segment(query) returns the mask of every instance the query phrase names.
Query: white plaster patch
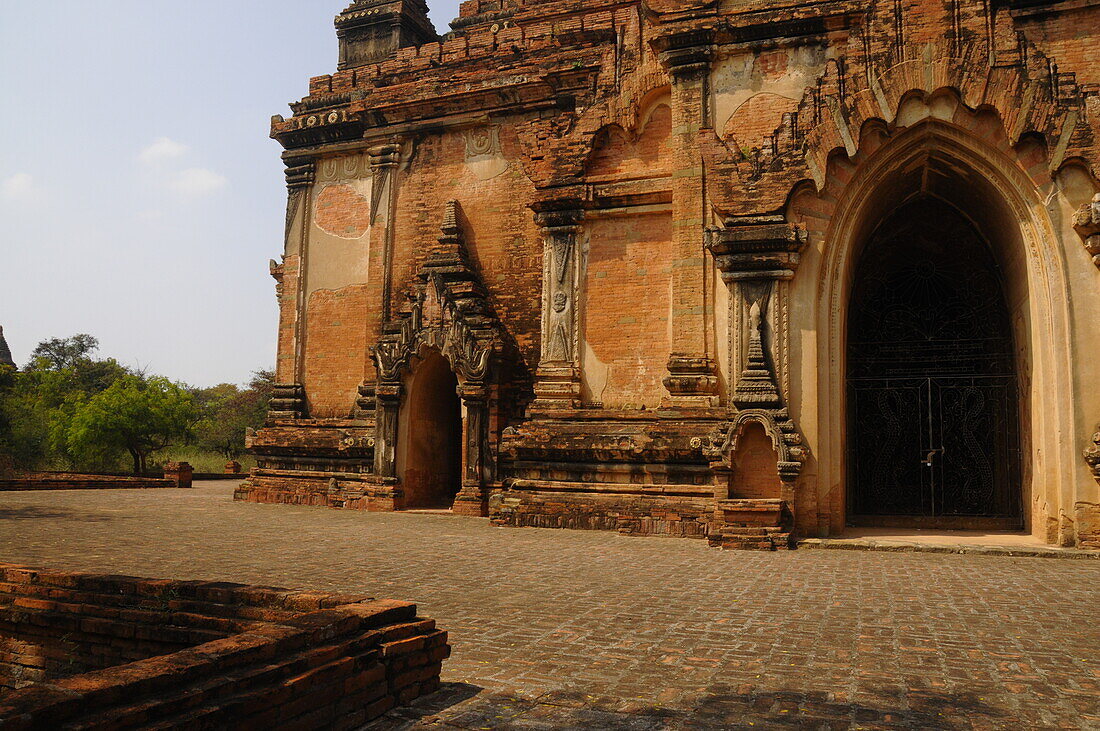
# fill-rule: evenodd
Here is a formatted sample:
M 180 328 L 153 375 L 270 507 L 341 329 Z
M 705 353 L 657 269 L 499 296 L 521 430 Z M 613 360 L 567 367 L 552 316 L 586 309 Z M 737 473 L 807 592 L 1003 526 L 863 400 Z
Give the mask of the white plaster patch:
M 715 128 L 720 131 L 726 128 L 735 111 L 751 97 L 763 92 L 800 101 L 807 90 L 824 71 L 827 58 L 822 47 L 803 46 L 758 54 L 747 53 L 722 59 L 715 64 L 711 77 L 715 103 Z M 782 55 L 784 64 L 777 68 L 772 61 Z
M 498 127 L 488 126 L 470 129 L 463 132 L 463 136 L 465 143 L 465 166 L 478 179 L 484 181 L 498 176 L 509 168 L 509 162 L 503 153 L 500 145 Z
M 932 115 L 930 108 L 923 100 L 917 97 L 911 97 L 902 102 L 899 108 L 895 123 L 899 127 L 908 127 Z

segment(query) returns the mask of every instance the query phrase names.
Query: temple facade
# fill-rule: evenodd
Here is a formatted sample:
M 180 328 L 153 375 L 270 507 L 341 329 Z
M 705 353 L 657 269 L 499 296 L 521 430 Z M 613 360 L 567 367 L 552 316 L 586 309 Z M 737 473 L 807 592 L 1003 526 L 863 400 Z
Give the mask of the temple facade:
M 1092 0 L 825 0 L 813 3 L 709 0 L 467 0 L 444 36 L 432 28 L 423 0 L 357 0 L 336 18 L 339 70 L 310 80 L 309 94 L 272 122 L 272 136 L 283 146 L 288 192 L 285 251 L 271 266 L 280 309 L 276 393 L 267 424 L 247 439 L 258 461 L 237 499 L 373 510 L 450 509 L 508 525 L 618 530 L 622 533 L 705 538 L 722 547 L 786 548 L 794 536 L 829 536 L 850 525 L 1025 530 L 1054 545 L 1100 547 L 1100 64 L 1100 5 Z

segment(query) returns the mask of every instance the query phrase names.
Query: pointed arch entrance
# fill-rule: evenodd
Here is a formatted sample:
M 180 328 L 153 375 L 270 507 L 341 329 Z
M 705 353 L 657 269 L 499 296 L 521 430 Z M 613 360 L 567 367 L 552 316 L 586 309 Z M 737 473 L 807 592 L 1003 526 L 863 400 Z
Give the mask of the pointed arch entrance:
M 849 523 L 861 524 L 1004 528 L 1021 528 L 1018 392 L 1013 334 L 1000 266 L 986 239 L 958 209 L 932 194 L 917 194 L 883 218 L 857 257 L 848 309 L 847 366 L 847 446 Z
M 445 357 L 437 350 L 432 349 L 413 371 L 409 380 L 407 397 L 402 407 L 401 422 L 405 431 L 399 466 L 403 488 L 403 506 L 407 509 L 448 509 L 452 507 L 462 483 L 462 417 L 457 378 Z
M 1007 304 L 1014 349 L 1013 361 L 1018 387 L 1019 480 L 1016 495 L 1022 509 L 1016 524 L 1053 542 L 1059 530 L 1053 516 L 1073 503 L 1069 493 L 1075 469 L 1073 436 L 1077 415 L 1072 374 L 1067 358 L 1057 355 L 1073 344 L 1070 326 L 1068 283 L 1063 250 L 1045 205 L 1054 183 L 1036 184 L 1011 147 L 994 145 L 972 130 L 937 118 L 909 119 L 910 127 L 891 130 L 866 124 L 855 162 L 827 208 L 821 235 L 820 259 L 808 253 L 806 262 L 817 269 L 814 285 L 818 291 L 817 328 L 811 341 L 817 355 L 813 396 L 816 400 L 816 423 L 808 430 L 815 443 L 814 454 L 818 467 L 818 510 L 827 511 L 827 530 L 838 533 L 859 516 L 852 492 L 848 374 L 850 301 L 855 294 L 862 257 L 878 229 L 891 214 L 919 196 L 934 196 L 964 216 L 991 250 Z M 957 521 L 960 528 L 982 528 L 982 516 L 964 516 Z M 969 127 L 1000 124 L 994 113 L 983 113 Z M 921 525 L 921 516 L 907 516 L 899 523 L 910 526 Z

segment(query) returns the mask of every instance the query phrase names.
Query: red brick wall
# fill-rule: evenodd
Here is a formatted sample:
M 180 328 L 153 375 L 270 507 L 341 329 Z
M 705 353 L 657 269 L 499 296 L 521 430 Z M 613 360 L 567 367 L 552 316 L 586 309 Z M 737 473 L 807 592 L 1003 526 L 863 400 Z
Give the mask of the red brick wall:
M 462 228 L 469 254 L 489 293 L 489 299 L 508 331 L 515 337 L 524 358 L 533 370 L 538 361 L 541 310 L 542 238 L 528 204 L 534 200 L 534 189 L 520 163 L 513 127 L 504 124 L 498 132 L 501 153 L 508 161 L 508 168 L 491 179 L 481 180 L 466 164 L 466 144 L 462 133 L 449 133 L 420 140 L 408 172 L 401 177 L 394 256 L 394 305 L 403 303 L 402 293 L 413 280 L 431 243 L 438 239 L 447 200 L 458 200 L 463 214 Z
M 1063 73 L 1074 72 L 1078 84 L 1100 84 L 1100 53 L 1097 49 L 1097 33 L 1100 28 L 1100 6 L 1094 5 L 1056 15 L 1042 15 L 1037 18 L 1018 21 L 1017 25 L 1028 39 L 1057 61 L 1059 71 Z
M 299 278 L 300 255 L 295 254 L 285 257 L 282 263 L 282 276 L 281 283 L 277 285 L 279 313 L 277 344 L 276 381 L 280 383 L 294 383 L 297 379 L 294 371 L 295 359 L 295 326 L 297 319 L 297 294 Z
M 370 202 L 348 184 L 331 184 L 322 188 L 314 204 L 314 223 L 322 230 L 333 235 L 353 239 L 358 238 L 367 232 L 370 226 Z
M 618 179 L 644 178 L 666 175 L 671 173 L 668 140 L 671 129 L 671 110 L 667 104 L 660 104 L 653 110 L 640 134 L 635 138 L 627 131 L 616 125 L 608 126 L 597 135 L 586 171 L 592 179 L 608 177 Z
M 800 100 L 786 97 L 771 93 L 760 93 L 749 98 L 736 109 L 725 126 L 724 138 L 730 140 L 731 146 L 735 145 L 743 154 L 754 148 L 763 148 L 782 122 L 784 114 L 797 111 Z M 786 57 L 779 54 L 772 54 L 773 57 Z
M 304 382 L 311 417 L 319 418 L 348 416 L 353 408 L 359 384 L 364 380 L 367 348 L 367 323 L 372 306 L 366 285 L 355 285 L 336 290 L 317 290 L 310 295 L 307 308 L 306 325 Z
M 607 370 L 606 386 L 590 396 L 607 406 L 640 405 L 657 406 L 665 392 L 662 383 L 669 355 L 669 323 L 671 264 L 674 257 L 671 239 L 671 216 L 666 213 L 593 220 L 587 226 L 590 242 L 585 289 L 584 337 L 593 354 Z M 595 385 L 597 374 L 585 373 L 590 385 Z

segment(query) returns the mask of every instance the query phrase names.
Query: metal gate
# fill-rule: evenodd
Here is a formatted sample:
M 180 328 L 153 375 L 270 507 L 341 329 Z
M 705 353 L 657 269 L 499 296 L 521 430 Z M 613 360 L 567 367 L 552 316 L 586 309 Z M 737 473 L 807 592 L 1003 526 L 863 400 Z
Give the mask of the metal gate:
M 853 522 L 888 522 L 893 517 L 914 525 L 966 526 L 979 524 L 982 517 L 990 527 L 1017 527 L 1020 517 L 1018 403 L 1012 333 L 996 260 L 977 232 L 956 210 L 934 199 L 922 199 L 900 208 L 880 227 L 863 252 L 857 270 L 849 314 L 848 375 L 848 512 Z

